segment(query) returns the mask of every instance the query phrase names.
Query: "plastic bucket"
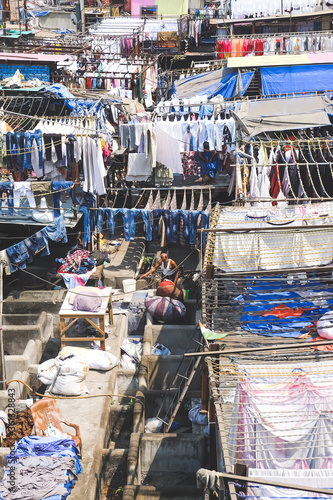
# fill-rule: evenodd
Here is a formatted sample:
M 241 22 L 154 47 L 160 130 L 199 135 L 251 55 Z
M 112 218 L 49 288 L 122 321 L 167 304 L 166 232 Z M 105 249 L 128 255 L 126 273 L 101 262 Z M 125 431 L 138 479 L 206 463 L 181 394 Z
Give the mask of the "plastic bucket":
M 127 279 L 123 280 L 123 289 L 124 293 L 128 293 L 136 291 L 136 280 L 134 279 Z

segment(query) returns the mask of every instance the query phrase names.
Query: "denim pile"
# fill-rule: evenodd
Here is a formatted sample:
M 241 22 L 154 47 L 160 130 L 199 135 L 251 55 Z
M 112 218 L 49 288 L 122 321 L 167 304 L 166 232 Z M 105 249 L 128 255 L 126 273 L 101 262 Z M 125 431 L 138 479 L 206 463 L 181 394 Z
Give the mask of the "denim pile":
M 58 437 L 30 436 L 17 441 L 16 447 L 7 457 L 7 467 L 2 481 L 0 485 L 0 499 L 10 500 L 21 499 L 38 500 L 42 498 L 52 500 L 63 500 L 70 494 L 78 475 L 82 470 L 78 455 L 78 451 L 73 440 L 68 438 Z

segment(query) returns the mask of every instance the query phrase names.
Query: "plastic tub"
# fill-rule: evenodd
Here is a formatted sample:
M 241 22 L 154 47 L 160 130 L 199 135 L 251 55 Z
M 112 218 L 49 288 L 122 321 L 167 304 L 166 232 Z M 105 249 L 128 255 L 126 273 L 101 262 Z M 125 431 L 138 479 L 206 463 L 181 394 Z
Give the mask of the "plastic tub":
M 134 279 L 127 279 L 123 280 L 123 289 L 124 293 L 128 293 L 136 291 L 136 280 Z

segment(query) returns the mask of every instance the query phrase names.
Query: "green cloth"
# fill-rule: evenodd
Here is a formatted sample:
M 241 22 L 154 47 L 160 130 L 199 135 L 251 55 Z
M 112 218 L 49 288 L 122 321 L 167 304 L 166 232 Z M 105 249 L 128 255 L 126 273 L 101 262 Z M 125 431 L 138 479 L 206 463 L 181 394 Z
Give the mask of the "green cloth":
M 209 340 L 217 340 L 222 339 L 229 334 L 226 333 L 222 334 L 217 334 L 207 328 L 201 327 L 201 332 L 204 339 Z

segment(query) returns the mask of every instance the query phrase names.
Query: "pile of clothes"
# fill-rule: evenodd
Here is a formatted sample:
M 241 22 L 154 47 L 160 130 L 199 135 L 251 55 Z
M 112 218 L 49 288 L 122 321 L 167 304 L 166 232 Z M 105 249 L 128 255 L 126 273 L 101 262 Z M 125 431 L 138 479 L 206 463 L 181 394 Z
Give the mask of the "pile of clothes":
M 83 274 L 96 267 L 95 260 L 90 256 L 90 252 L 86 250 L 79 245 L 75 245 L 67 254 L 66 259 L 61 259 L 57 260 L 62 264 L 58 270 L 59 273 L 68 273 Z
M 70 493 L 73 487 L 78 474 L 82 471 L 82 467 L 78 458 L 78 451 L 73 440 L 65 438 L 37 436 L 23 437 L 17 444 L 16 449 L 11 451 L 10 455 L 7 456 L 7 466 L 4 477 L 0 486 L 0 499 L 10 500 L 28 498 L 32 500 L 38 500 L 42 498 L 48 498 L 56 500 L 65 499 Z
M 56 261 L 61 264 L 57 271 L 63 278 L 65 283 L 68 288 L 73 288 L 77 286 L 84 286 L 87 282 L 92 274 L 96 271 L 96 267 L 106 262 L 110 262 L 107 252 L 102 252 L 98 251 L 90 252 L 86 250 L 79 244 L 77 244 L 68 252 L 65 259 L 57 259 Z

